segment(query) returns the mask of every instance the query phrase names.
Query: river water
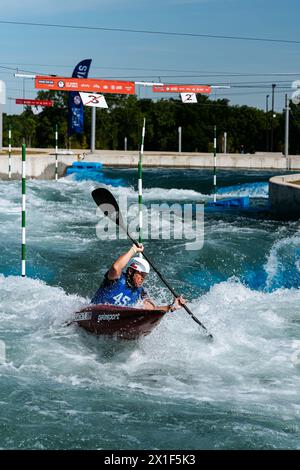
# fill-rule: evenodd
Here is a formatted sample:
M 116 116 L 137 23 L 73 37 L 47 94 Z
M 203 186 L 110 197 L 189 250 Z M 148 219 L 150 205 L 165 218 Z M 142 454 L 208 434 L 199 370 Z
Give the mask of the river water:
M 0 349 L 2 356 L 0 367 L 0 449 L 299 449 L 300 411 L 300 274 L 300 222 L 282 222 L 274 219 L 267 208 L 268 182 L 273 172 L 222 171 L 218 174 L 219 193 L 233 196 L 250 195 L 250 209 L 204 209 L 204 244 L 201 250 L 185 250 L 185 240 L 149 240 L 144 242 L 149 256 L 176 290 L 188 298 L 190 308 L 214 335 L 214 342 L 207 342 L 201 330 L 183 310 L 167 315 L 149 336 L 132 342 L 95 337 L 75 326 L 65 326 L 72 313 L 87 303 L 113 260 L 130 246 L 127 240 L 98 240 L 95 227 L 99 219 L 90 193 L 99 184 L 94 180 L 76 181 L 72 176 L 55 181 L 27 181 L 27 278 L 20 278 L 21 217 L 20 212 L 20 182 L 0 182 Z M 148 169 L 144 172 L 144 203 L 200 203 L 211 199 L 212 175 L 209 170 L 176 170 Z M 136 170 L 104 170 L 109 183 L 117 179 L 116 186 L 109 186 L 113 193 L 134 202 L 137 197 Z M 159 303 L 171 302 L 170 294 L 152 272 L 146 282 L 149 293 Z

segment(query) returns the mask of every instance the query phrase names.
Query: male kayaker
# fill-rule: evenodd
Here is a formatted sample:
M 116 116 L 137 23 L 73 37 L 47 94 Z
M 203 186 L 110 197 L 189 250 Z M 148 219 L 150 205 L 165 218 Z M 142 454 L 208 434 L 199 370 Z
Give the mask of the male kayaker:
M 139 246 L 134 245 L 125 253 L 120 256 L 106 273 L 103 281 L 99 288 L 91 299 L 91 304 L 106 304 L 122 306 L 133 306 L 137 304 L 142 304 L 143 308 L 148 309 L 158 309 L 166 312 L 170 311 L 174 311 L 182 307 L 186 301 L 182 296 L 177 297 L 172 304 L 164 306 L 156 306 L 149 297 L 146 291 L 142 286 L 145 279 L 150 270 L 149 263 L 143 258 L 135 255 L 144 251 L 144 247 L 141 243 Z M 131 260 L 131 262 L 125 273 L 123 270 Z

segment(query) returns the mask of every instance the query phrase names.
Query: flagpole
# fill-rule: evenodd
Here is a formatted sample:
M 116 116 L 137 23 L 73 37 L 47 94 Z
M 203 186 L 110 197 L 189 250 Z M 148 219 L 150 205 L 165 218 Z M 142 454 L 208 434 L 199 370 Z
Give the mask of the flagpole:
M 56 123 L 55 134 L 55 179 L 57 182 L 58 178 L 58 128 Z
M 26 148 L 25 144 L 22 144 L 22 247 L 21 251 L 22 257 L 22 277 L 26 277 Z
M 139 154 L 138 173 L 138 194 L 139 216 L 139 243 L 142 243 L 143 237 L 143 221 L 142 200 L 142 162 L 144 150 L 145 127 L 146 122 L 146 118 L 144 118 L 143 124 L 142 135 L 142 139 L 141 146 Z
M 11 127 L 9 126 L 8 134 L 9 144 L 9 150 L 8 167 L 8 178 L 11 179 L 11 149 L 12 151 L 11 146 Z
M 217 196 L 217 179 L 216 174 L 217 164 L 216 147 L 216 126 L 214 126 L 214 145 L 213 143 L 214 149 L 214 167 L 213 184 L 214 202 L 216 202 Z

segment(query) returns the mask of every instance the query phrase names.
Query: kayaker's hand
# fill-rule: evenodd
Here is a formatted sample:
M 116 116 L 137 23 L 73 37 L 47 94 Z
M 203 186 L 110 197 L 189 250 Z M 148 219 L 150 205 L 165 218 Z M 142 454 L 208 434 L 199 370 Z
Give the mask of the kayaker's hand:
M 138 244 L 138 246 L 134 244 L 133 245 L 131 249 L 134 253 L 135 254 L 142 253 L 144 251 L 144 247 L 143 244 Z
M 180 296 L 176 298 L 173 303 L 170 307 L 170 311 L 172 312 L 176 310 L 181 308 L 182 306 L 186 304 L 186 300 L 182 297 L 184 296 Z

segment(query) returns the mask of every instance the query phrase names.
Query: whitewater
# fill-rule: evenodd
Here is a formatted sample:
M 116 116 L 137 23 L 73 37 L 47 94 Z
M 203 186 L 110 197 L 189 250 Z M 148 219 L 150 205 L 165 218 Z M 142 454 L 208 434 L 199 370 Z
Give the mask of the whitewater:
M 58 181 L 28 181 L 27 188 L 27 277 L 22 280 L 20 256 L 21 234 L 20 181 L 0 182 L 0 341 L 5 347 L 5 358 L 0 364 L 0 448 L 8 449 L 299 449 L 300 405 L 299 393 L 300 381 L 300 228 L 298 222 L 280 222 L 268 210 L 268 179 L 273 173 L 226 171 L 219 174 L 219 195 L 250 195 L 250 210 L 227 209 L 204 210 L 204 247 L 197 251 L 186 251 L 182 240 L 149 240 L 145 242 L 147 253 L 174 288 L 189 300 L 189 307 L 214 335 L 214 342 L 207 342 L 201 330 L 183 310 L 167 315 L 150 335 L 137 341 L 123 341 L 107 338 L 98 338 L 68 323 L 73 313 L 88 303 L 111 262 L 130 245 L 126 240 L 101 241 L 96 237 L 97 212 L 90 194 L 98 181 L 63 178 Z M 211 200 L 212 176 L 209 170 L 149 170 L 144 171 L 144 199 L 146 204 L 157 202 L 199 203 Z M 125 170 L 106 170 L 109 178 L 122 179 L 122 184 L 108 187 L 117 196 L 136 202 L 137 194 L 136 171 Z M 167 303 L 173 298 L 152 271 L 147 282 L 148 293 L 160 303 Z

